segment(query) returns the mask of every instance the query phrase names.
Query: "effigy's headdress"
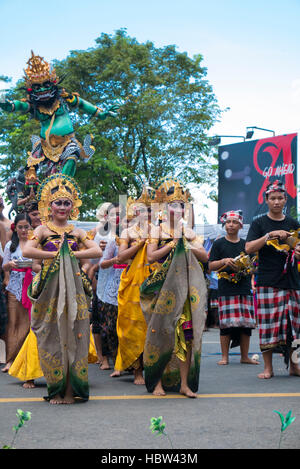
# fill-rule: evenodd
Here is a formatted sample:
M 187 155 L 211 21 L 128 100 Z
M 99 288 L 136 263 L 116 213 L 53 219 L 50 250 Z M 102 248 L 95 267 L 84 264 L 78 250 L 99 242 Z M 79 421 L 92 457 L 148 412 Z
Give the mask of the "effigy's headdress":
M 36 55 L 31 50 L 31 57 L 27 63 L 28 67 L 24 70 L 25 74 L 25 78 L 27 86 L 30 86 L 34 84 L 40 84 L 46 81 L 54 82 L 55 84 L 58 80 L 55 69 L 51 69 L 50 64 L 45 61 L 43 57 Z
M 278 180 L 273 181 L 275 182 L 270 183 L 267 187 L 266 191 L 265 192 L 266 195 L 270 194 L 272 192 L 282 192 L 286 193 L 286 189 L 283 182 L 282 182 Z
M 43 222 L 48 222 L 50 215 L 50 203 L 60 198 L 67 198 L 71 200 L 73 204 L 73 206 L 70 217 L 73 220 L 77 220 L 79 213 L 79 208 L 82 204 L 81 197 L 81 191 L 76 181 L 70 176 L 61 173 L 57 173 L 48 177 L 40 184 L 37 195 L 38 206 L 42 223 Z
M 140 197 L 136 198 L 129 197 L 127 200 L 126 209 L 126 213 L 129 218 L 134 216 L 135 214 L 136 209 L 141 205 L 145 205 L 146 207 L 150 207 L 152 203 L 155 203 L 156 201 L 155 199 L 156 193 L 155 189 L 154 189 L 149 186 L 144 185 Z
M 171 178 L 166 178 L 161 181 L 158 186 L 156 190 L 156 201 L 161 202 L 170 203 L 174 201 L 179 201 L 184 203 L 188 203 L 192 201 L 191 195 L 188 189 L 184 188 L 182 182 L 177 179 L 169 177 Z
M 37 175 L 34 166 L 30 166 L 25 173 L 25 184 L 28 183 L 36 183 L 37 185 L 39 184 Z
M 242 228 L 243 226 L 243 219 L 242 210 L 233 210 L 225 212 L 221 215 L 220 220 L 223 227 L 228 219 L 232 219 L 237 220 L 240 224 Z

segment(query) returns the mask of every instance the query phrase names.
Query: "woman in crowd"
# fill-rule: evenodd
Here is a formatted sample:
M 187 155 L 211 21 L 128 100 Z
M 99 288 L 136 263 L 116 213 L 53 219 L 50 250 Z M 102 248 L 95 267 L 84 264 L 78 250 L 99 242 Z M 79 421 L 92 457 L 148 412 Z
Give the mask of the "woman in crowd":
M 23 344 L 29 331 L 30 325 L 29 313 L 31 304 L 26 295 L 26 291 L 32 279 L 31 260 L 23 255 L 23 250 L 27 241 L 28 233 L 31 227 L 29 216 L 25 213 L 21 213 L 16 216 L 14 223 L 12 227 L 13 232 L 11 240 L 7 243 L 4 250 L 3 265 L 3 270 L 5 274 L 5 279 L 7 294 L 8 321 L 4 338 L 6 347 L 6 364 L 2 371 L 7 372 Z
M 115 363 L 118 346 L 118 339 L 116 325 L 118 314 L 118 292 L 120 283 L 120 279 L 123 269 L 128 266 L 120 263 L 118 255 L 119 248 L 118 243 L 118 238 L 120 230 L 122 226 L 123 213 L 120 213 L 120 206 L 113 207 L 109 210 L 108 219 L 112 232 L 112 239 L 108 241 L 102 257 L 100 261 L 100 270 L 99 277 L 104 270 L 106 273 L 106 281 L 102 290 L 102 300 L 98 300 L 98 311 L 99 323 L 101 331 L 101 341 L 106 344 L 106 348 L 103 352 L 104 364 L 109 370 L 109 354 Z M 110 376 L 114 377 L 120 375 L 120 371 L 116 371 Z
M 100 369 L 109 369 L 109 364 L 107 361 L 107 345 L 104 338 L 102 344 L 101 335 L 101 330 L 99 320 L 98 307 L 101 302 L 102 293 L 105 285 L 106 272 L 99 270 L 99 259 L 91 260 L 91 266 L 87 272 L 92 283 L 93 291 L 93 297 L 91 306 L 92 318 L 91 316 L 92 327 L 92 335 L 97 356 L 97 361 L 100 365 Z M 109 229 L 108 218 L 108 210 L 118 205 L 114 203 L 105 202 L 99 206 L 96 213 L 96 217 L 98 218 L 99 222 L 96 227 L 91 230 L 91 234 L 94 236 L 94 240 L 100 247 L 104 253 L 107 241 L 111 239 L 111 230 Z

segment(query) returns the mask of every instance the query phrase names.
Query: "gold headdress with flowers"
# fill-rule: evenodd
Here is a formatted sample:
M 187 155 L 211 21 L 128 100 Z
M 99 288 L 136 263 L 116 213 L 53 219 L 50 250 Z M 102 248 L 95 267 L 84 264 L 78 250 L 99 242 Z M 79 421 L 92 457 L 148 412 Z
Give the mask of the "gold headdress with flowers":
M 152 188 L 148 186 L 144 185 L 140 197 L 136 198 L 137 199 L 130 197 L 127 199 L 126 209 L 127 217 L 133 217 L 135 214 L 135 212 L 139 205 L 144 205 L 148 207 L 150 207 L 152 203 L 156 202 L 155 198 L 156 194 L 156 191 Z
M 55 69 L 51 69 L 49 63 L 45 61 L 43 57 L 36 55 L 31 50 L 31 58 L 27 61 L 28 67 L 24 70 L 25 74 L 25 79 L 28 86 L 35 84 L 40 84 L 46 81 L 56 82 L 58 79 Z
M 37 194 L 38 208 L 40 213 L 41 221 L 44 223 L 48 222 L 50 215 L 50 203 L 59 198 L 67 198 L 72 201 L 73 205 L 70 217 L 73 220 L 77 220 L 79 213 L 78 207 L 82 206 L 81 195 L 81 191 L 75 180 L 71 177 L 61 173 L 54 174 L 45 179 L 40 185 Z
M 159 182 L 157 186 L 155 200 L 161 206 L 177 201 L 184 203 L 184 221 L 188 224 L 191 216 L 193 220 L 193 212 L 191 204 L 192 200 L 193 200 L 190 193 L 188 189 L 184 188 L 184 187 L 181 181 L 175 178 L 170 177 L 166 177 Z M 164 210 L 160 210 L 159 215 L 159 220 L 162 221 L 166 218 L 166 208 L 165 206 Z
M 170 203 L 174 201 L 180 201 L 184 203 L 188 203 L 192 201 L 191 195 L 188 189 L 185 189 L 182 183 L 178 180 L 170 177 L 171 178 L 166 178 L 161 181 L 158 186 L 156 190 L 156 200 L 161 202 Z

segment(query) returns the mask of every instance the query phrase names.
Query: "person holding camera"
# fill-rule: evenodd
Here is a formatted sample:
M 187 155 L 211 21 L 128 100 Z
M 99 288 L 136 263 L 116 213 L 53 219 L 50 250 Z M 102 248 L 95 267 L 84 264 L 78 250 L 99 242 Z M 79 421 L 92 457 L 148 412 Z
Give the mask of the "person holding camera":
M 27 213 L 21 213 L 16 216 L 11 228 L 12 230 L 12 238 L 5 246 L 3 259 L 4 283 L 6 285 L 8 318 L 4 337 L 6 353 L 6 366 L 2 368 L 2 372 L 7 372 L 18 353 L 30 329 L 30 319 L 29 315 L 30 305 L 30 301 L 25 293 L 32 280 L 32 261 L 24 257 L 22 253 L 22 249 L 27 241 L 28 233 L 31 228 L 30 219 Z

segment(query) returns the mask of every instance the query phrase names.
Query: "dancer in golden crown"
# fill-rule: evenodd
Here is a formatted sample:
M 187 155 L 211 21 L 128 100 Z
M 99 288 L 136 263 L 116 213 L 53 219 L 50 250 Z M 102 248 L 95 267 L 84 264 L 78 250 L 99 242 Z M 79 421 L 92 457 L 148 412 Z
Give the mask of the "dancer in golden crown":
M 35 229 L 32 238 L 28 240 L 24 248 L 24 254 L 30 258 L 40 260 L 42 267 L 40 272 L 35 277 L 28 291 L 29 297 L 33 303 L 31 326 L 37 338 L 39 355 L 42 370 L 47 383 L 48 391 L 47 399 L 52 404 L 73 404 L 75 395 L 87 401 L 89 397 L 88 374 L 88 356 L 90 336 L 90 328 L 88 307 L 92 292 L 90 282 L 80 264 L 85 259 L 101 257 L 101 249 L 91 240 L 87 236 L 84 230 L 77 228 L 68 223 L 68 219 L 77 219 L 81 205 L 80 190 L 73 178 L 63 174 L 54 174 L 43 181 L 38 190 L 37 197 L 41 219 L 43 224 Z
M 148 326 L 144 352 L 145 381 L 147 389 L 155 395 L 165 395 L 166 391 L 173 391 L 181 393 L 188 397 L 194 398 L 198 389 L 202 340 L 202 335 L 206 319 L 205 308 L 207 291 L 201 262 L 207 262 L 207 255 L 201 241 L 187 222 L 191 208 L 189 191 L 184 189 L 179 181 L 171 179 L 166 179 L 157 190 L 157 202 L 162 201 L 166 206 L 166 218 L 157 226 L 156 233 L 152 230 L 152 234 L 147 249 L 148 260 L 151 264 L 152 273 L 144 282 L 141 287 L 141 306 Z
M 144 188 L 141 197 L 135 200 L 131 198 L 128 199 L 127 208 L 127 214 L 131 221 L 128 227 L 121 234 L 119 241 L 119 246 L 118 259 L 120 263 L 128 263 L 127 268 L 123 270 L 120 281 L 118 296 L 118 317 L 117 321 L 118 349 L 115 365 L 115 371 L 112 376 L 118 376 L 121 371 L 127 370 L 133 368 L 134 372 L 134 384 L 141 385 L 145 384 L 143 376 L 143 362 L 142 357 L 147 329 L 147 325 L 142 312 L 140 304 L 140 287 L 143 282 L 148 276 L 150 272 L 146 254 L 147 248 L 146 242 L 148 237 L 149 227 L 149 214 L 151 202 L 153 201 L 153 195 L 150 190 Z

